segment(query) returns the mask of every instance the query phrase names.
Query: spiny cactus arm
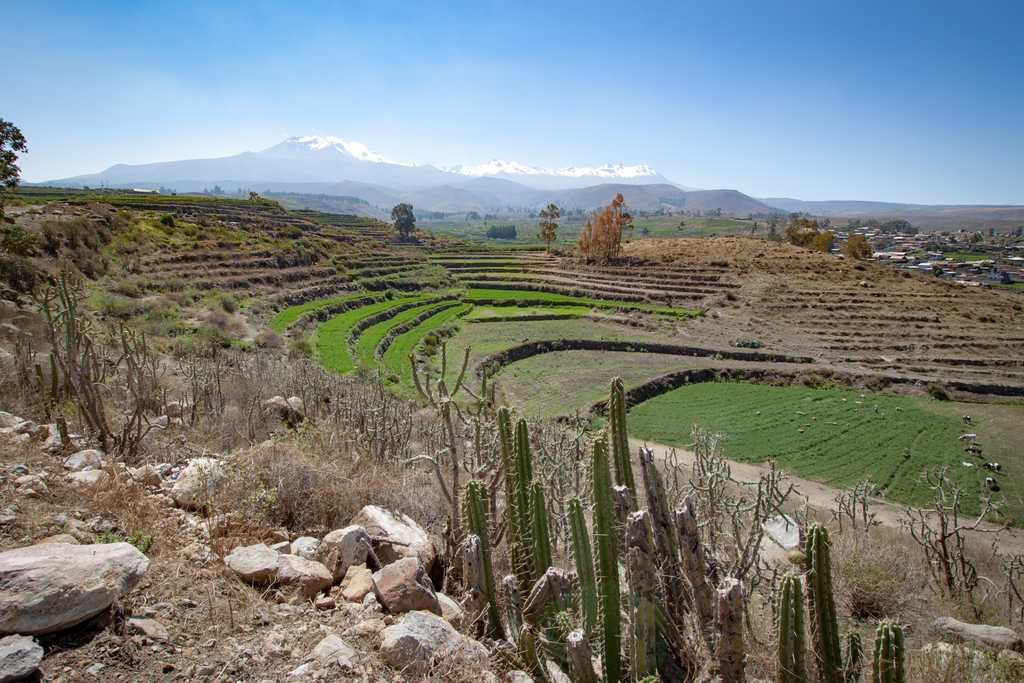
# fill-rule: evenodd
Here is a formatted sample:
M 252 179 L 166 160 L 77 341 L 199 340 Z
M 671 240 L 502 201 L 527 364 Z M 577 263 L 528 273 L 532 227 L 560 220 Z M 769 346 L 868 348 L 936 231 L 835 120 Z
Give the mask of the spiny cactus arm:
M 626 564 L 630 595 L 632 600 L 631 643 L 631 673 L 634 678 L 642 678 L 657 671 L 658 622 L 658 581 L 649 513 L 645 509 L 629 514 L 626 535 Z
M 793 616 L 792 612 L 793 590 L 791 576 L 786 574 L 779 585 L 777 632 L 777 683 L 796 683 L 793 674 L 793 654 L 794 640 L 792 626 Z
M 806 545 L 807 560 L 810 571 L 807 580 L 808 605 L 814 622 L 815 657 L 817 662 L 820 680 L 826 683 L 843 683 L 843 666 L 834 599 L 832 591 L 828 531 L 823 526 L 815 525 L 809 532 Z
M 855 631 L 851 631 L 847 637 L 847 645 L 846 658 L 844 668 L 844 679 L 845 683 L 857 683 L 861 677 L 863 665 L 863 644 L 860 634 Z
M 467 346 L 465 350 L 459 373 L 453 386 L 451 393 L 451 397 L 454 398 L 463 386 L 464 378 L 468 365 L 471 351 L 471 347 Z
M 580 595 L 581 611 L 585 633 L 589 636 L 594 635 L 598 611 L 597 590 L 592 549 L 585 521 L 581 502 L 577 497 L 569 502 L 569 517 L 574 561 L 580 586 Z
M 691 599 L 683 578 L 677 532 L 671 513 L 662 477 L 654 462 L 653 451 L 647 448 L 640 448 L 640 463 L 644 489 L 650 514 L 656 551 L 655 559 L 659 574 L 663 577 L 668 613 L 675 622 L 680 630 L 685 630 L 689 624 L 688 617 L 691 606 Z
M 592 657 L 589 640 L 585 632 L 580 628 L 569 633 L 567 637 L 567 646 L 570 669 L 572 680 L 576 683 L 597 683 L 598 679 L 593 667 Z
M 678 532 L 679 546 L 682 560 L 681 565 L 691 589 L 693 602 L 702 627 L 706 642 L 711 646 L 715 638 L 714 629 L 710 627 L 714 618 L 714 601 L 713 590 L 707 580 L 707 564 L 692 499 L 687 497 L 680 508 L 675 511 L 675 525 Z
M 805 614 L 801 591 L 801 579 L 797 576 L 793 576 L 793 590 L 792 595 L 793 617 L 792 621 L 793 635 L 793 683 L 807 683 L 806 661 Z
M 618 683 L 622 676 L 622 667 L 620 647 L 621 623 L 617 543 L 614 528 L 614 513 L 611 495 L 611 481 L 608 458 L 608 448 L 606 442 L 598 440 L 593 447 L 593 479 L 595 506 L 594 519 L 594 533 L 598 554 L 599 592 L 601 612 L 604 676 L 609 683 Z
M 465 498 L 466 524 L 470 532 L 480 538 L 481 552 L 481 588 L 487 603 L 488 620 L 487 631 L 490 636 L 496 638 L 503 638 L 504 634 L 499 611 L 491 555 L 489 524 L 487 512 L 488 506 L 486 488 L 482 482 L 474 480 L 467 485 Z
M 612 448 L 612 458 L 615 471 L 615 478 L 616 484 L 627 487 L 633 495 L 633 499 L 636 500 L 636 486 L 631 463 L 626 416 L 626 403 L 623 382 L 619 377 L 612 380 L 608 410 L 608 415 Z
M 513 643 L 517 643 L 523 626 L 522 606 L 520 594 L 518 588 L 518 578 L 514 575 L 506 575 L 502 580 L 502 585 L 504 592 L 504 600 L 509 631 L 509 638 Z
M 519 579 L 519 588 L 521 592 L 529 591 L 535 578 L 533 567 L 532 510 L 530 498 L 533 480 L 532 461 L 527 423 L 521 418 L 516 425 L 515 444 L 516 467 L 515 474 L 514 513 L 517 518 L 517 530 L 519 546 L 514 555 L 519 564 L 513 568 Z
M 552 554 L 548 518 L 544 491 L 540 482 L 536 482 L 533 487 L 531 499 L 533 527 L 532 531 L 533 547 L 533 561 L 534 575 L 539 577 L 544 575 L 545 571 L 552 566 Z
M 719 633 L 716 652 L 719 674 L 725 681 L 740 683 L 745 681 L 745 658 L 743 627 L 743 588 L 741 582 L 732 578 L 726 578 L 717 592 L 718 607 L 716 620 Z

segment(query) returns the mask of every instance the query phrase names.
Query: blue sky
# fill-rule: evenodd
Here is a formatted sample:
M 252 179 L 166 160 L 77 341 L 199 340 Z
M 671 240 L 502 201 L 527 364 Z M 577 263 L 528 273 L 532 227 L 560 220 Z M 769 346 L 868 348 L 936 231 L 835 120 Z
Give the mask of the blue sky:
M 19 124 L 30 141 L 22 166 L 25 178 L 33 181 L 101 170 L 112 164 L 224 155 L 267 147 L 290 135 L 317 133 L 360 141 L 387 157 L 441 165 L 507 159 L 547 166 L 648 163 L 676 182 L 704 188 L 732 187 L 754 195 L 950 203 L 1024 203 L 1024 2 L 925 2 L 721 2 L 611 3 L 451 2 L 432 6 L 419 2 L 67 2 L 15 0 L 3 10 L 9 64 L 0 73 L 0 116 Z

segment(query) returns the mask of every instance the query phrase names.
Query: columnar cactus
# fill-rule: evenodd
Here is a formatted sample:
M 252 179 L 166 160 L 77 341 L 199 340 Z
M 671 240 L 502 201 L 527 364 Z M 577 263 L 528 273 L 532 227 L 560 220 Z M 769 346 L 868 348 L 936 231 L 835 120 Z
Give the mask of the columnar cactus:
M 743 628 L 743 585 L 738 579 L 726 578 L 717 592 L 717 614 L 716 623 L 719 633 L 717 640 L 716 655 L 719 675 L 726 681 L 741 683 L 745 682 L 745 654 Z
M 814 649 L 820 680 L 824 683 L 843 683 L 843 665 L 837 617 L 832 588 L 830 558 L 830 547 L 827 529 L 816 524 L 808 533 L 805 552 L 807 559 L 808 572 L 806 589 L 809 609 L 814 627 Z
M 851 631 L 847 637 L 847 646 L 846 659 L 844 667 L 844 679 L 845 683 L 856 683 L 860 680 L 863 664 L 863 645 L 861 637 L 859 633 L 855 631 Z
M 883 620 L 877 628 L 874 652 L 872 683 L 902 683 L 906 682 L 904 643 L 902 628 L 894 622 L 889 620 Z
M 608 418 L 612 451 L 612 460 L 615 473 L 615 484 L 626 487 L 630 490 L 632 501 L 636 501 L 636 486 L 631 462 L 626 421 L 626 403 L 623 383 L 620 378 L 612 379 L 608 409 Z
M 518 578 L 520 591 L 526 593 L 531 589 L 533 581 L 540 576 L 535 574 L 531 555 L 533 546 L 532 537 L 532 510 L 530 502 L 530 494 L 533 481 L 532 458 L 526 421 L 521 419 L 516 425 L 515 452 L 516 463 L 515 472 L 515 490 L 513 498 L 513 511 L 515 516 L 519 543 L 519 550 L 516 558 L 520 564 L 513 568 Z
M 657 664 L 658 618 L 658 569 L 649 513 L 645 509 L 629 514 L 626 535 L 626 566 L 629 585 L 629 593 L 632 599 L 631 640 L 631 673 L 635 679 L 656 673 Z
M 594 570 L 592 549 L 585 521 L 581 502 L 577 497 L 569 501 L 569 516 L 574 560 L 580 587 L 580 610 L 582 615 L 584 630 L 588 637 L 593 635 L 596 623 L 598 610 L 596 580 Z
M 533 541 L 533 562 L 534 576 L 540 578 L 552 564 L 552 554 L 547 511 L 543 488 L 537 481 L 533 486 L 531 498 L 532 516 L 533 527 L 531 533 Z
M 487 633 L 493 637 L 504 638 L 503 628 L 501 623 L 492 564 L 489 528 L 487 511 L 488 505 L 486 488 L 483 483 L 473 480 L 467 486 L 464 502 L 466 525 L 470 533 L 479 537 L 481 546 L 482 566 L 482 584 L 481 588 L 487 603 Z
M 804 625 L 804 618 L 800 578 L 792 574 L 787 574 L 782 579 L 779 590 L 778 608 L 778 650 L 777 679 L 778 683 L 806 683 Z
M 595 508 L 594 517 L 594 535 L 597 546 L 600 606 L 602 625 L 604 679 L 610 683 L 618 683 L 623 675 L 620 649 L 621 629 L 620 598 L 617 543 L 614 527 L 615 522 L 611 491 L 612 486 L 608 458 L 608 447 L 606 441 L 598 440 L 593 447 L 593 476 Z

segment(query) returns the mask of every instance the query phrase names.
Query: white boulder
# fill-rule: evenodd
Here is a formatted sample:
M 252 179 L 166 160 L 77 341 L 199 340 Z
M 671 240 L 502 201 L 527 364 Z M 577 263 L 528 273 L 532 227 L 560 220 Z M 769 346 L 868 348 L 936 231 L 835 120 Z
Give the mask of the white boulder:
M 212 458 L 194 458 L 189 463 L 179 474 L 169 493 L 177 505 L 185 508 L 194 509 L 203 507 L 222 485 L 226 477 L 226 473 L 222 461 Z

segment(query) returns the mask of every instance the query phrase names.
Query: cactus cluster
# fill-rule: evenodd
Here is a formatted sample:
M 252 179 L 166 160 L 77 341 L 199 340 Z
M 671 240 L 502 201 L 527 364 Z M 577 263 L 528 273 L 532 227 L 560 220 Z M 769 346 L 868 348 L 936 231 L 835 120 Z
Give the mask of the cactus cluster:
M 488 488 L 477 480 L 466 485 L 464 507 L 467 538 L 464 551 L 469 596 L 475 599 L 476 617 L 489 637 L 510 639 L 524 667 L 540 679 L 549 679 L 544 666 L 556 664 L 584 683 L 707 678 L 744 681 L 743 585 L 733 578 L 709 579 L 696 511 L 690 499 L 673 511 L 651 452 L 641 449 L 642 510 L 628 446 L 622 381 L 615 380 L 610 388 L 608 431 L 594 442 L 590 467 L 592 479 L 592 520 L 589 530 L 584 502 L 577 497 L 568 501 L 566 519 L 575 575 L 554 566 L 551 529 L 545 487 L 534 476 L 528 428 L 522 419 L 514 425 L 508 409 L 497 410 L 499 448 L 504 474 L 505 515 L 496 522 L 489 519 Z M 819 680 L 824 683 L 854 683 L 862 678 L 863 645 L 857 632 L 840 636 L 832 584 L 829 536 L 825 527 L 813 526 L 806 535 L 806 573 L 783 576 L 777 600 L 777 680 L 781 683 L 807 683 L 807 629 Z M 887 620 L 878 627 L 872 671 L 874 683 L 905 682 L 902 630 Z M 503 600 L 497 598 L 492 557 L 492 530 L 504 525 L 514 573 L 502 579 Z M 703 641 L 709 661 L 693 661 L 693 646 Z M 595 674 L 590 647 L 601 657 L 601 679 Z M 620 586 L 620 571 L 629 587 Z
M 845 658 L 842 652 L 831 580 L 830 547 L 827 529 L 815 525 L 809 530 L 806 541 L 806 598 L 813 636 L 813 649 L 818 671 L 818 680 L 824 683 L 855 683 L 861 680 L 863 665 L 863 644 L 860 634 L 853 632 L 847 633 Z M 805 667 L 804 612 L 801 597 L 801 578 L 788 573 L 781 581 L 778 591 L 777 611 L 778 617 L 777 680 L 781 683 L 805 683 L 808 679 Z M 902 630 L 896 623 L 887 620 L 880 623 L 877 631 L 872 669 L 874 683 L 904 683 L 905 671 Z

